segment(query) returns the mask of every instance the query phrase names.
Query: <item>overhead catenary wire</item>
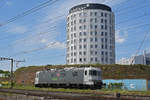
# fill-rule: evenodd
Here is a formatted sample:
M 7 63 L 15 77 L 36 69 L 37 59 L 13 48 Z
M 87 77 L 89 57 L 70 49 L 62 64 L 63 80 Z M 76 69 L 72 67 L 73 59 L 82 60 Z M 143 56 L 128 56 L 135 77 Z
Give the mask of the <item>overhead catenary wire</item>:
M 146 17 L 150 15 L 150 13 L 146 14 L 148 13 L 143 13 L 145 14 L 141 15 L 131 18 L 121 21 L 115 24 L 116 25 L 129 22 L 130 20 L 130 22 L 133 21 L 134 21 L 141 18 Z
M 117 13 L 123 12 L 129 9 L 130 10 L 132 8 L 136 8 L 138 11 L 137 4 L 135 2 L 134 4 L 120 9 L 115 10 L 116 14 Z M 139 8 L 143 8 L 144 6 L 144 8 L 150 5 L 150 2 L 148 2 L 145 4 L 143 2 L 141 3 L 145 5 L 141 5 Z
M 145 35 L 138 48 L 135 54 L 135 56 L 133 56 L 133 58 L 131 62 L 131 66 L 132 65 L 135 58 L 136 55 L 137 57 L 137 55 L 141 49 L 148 35 L 150 31 L 150 28 L 148 28 L 148 30 L 145 34 Z
M 52 19 L 57 19 L 57 20 L 63 17 L 64 16 L 65 16 L 64 12 L 63 14 L 61 14 L 52 18 L 48 18 L 47 20 L 40 22 L 43 23 L 48 23 L 55 20 Z M 9 39 L 7 38 L 12 36 L 7 36 L 5 37 L 0 39 L 0 40 L 7 39 Z M 6 32 L 10 29 L 6 29 L 8 30 L 3 31 L 1 32 Z M 81 0 L 77 3 L 80 3 L 84 0 Z M 62 11 L 58 11 L 58 13 L 60 12 Z M 48 16 L 50 15 L 47 15 L 44 17 Z M 23 25 L 25 24 L 20 24 Z M 37 24 L 36 26 L 38 26 Z M 63 7 L 63 9 L 64 9 L 64 8 Z M 30 22 L 30 24 L 31 24 L 31 23 Z M 40 25 L 39 24 L 39 26 L 40 26 Z
M 19 14 L 16 16 L 6 21 L 5 22 L 0 24 L 1 27 L 8 24 L 9 23 L 10 23 L 20 18 L 24 17 L 37 11 L 43 8 L 53 4 L 59 0 L 48 0 L 48 1 L 41 4 L 26 11 L 20 14 Z
M 130 7 L 135 9 L 130 9 L 129 10 L 125 9 L 123 9 L 117 12 L 115 12 L 118 16 L 118 14 L 122 15 L 126 13 L 128 13 L 132 11 L 137 11 L 150 6 L 150 3 L 148 3 L 148 4 L 140 6 L 141 7 L 138 7 L 134 8 L 134 5 L 133 7 Z
M 126 22 L 127 22 L 127 21 L 126 20 Z

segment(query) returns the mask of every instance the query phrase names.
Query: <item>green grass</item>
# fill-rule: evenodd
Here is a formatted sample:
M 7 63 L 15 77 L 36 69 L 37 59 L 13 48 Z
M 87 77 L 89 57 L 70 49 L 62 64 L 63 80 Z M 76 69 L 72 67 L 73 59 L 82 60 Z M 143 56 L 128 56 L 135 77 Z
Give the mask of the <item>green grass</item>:
M 57 88 L 37 88 L 33 86 L 28 86 L 16 85 L 15 84 L 14 89 L 18 89 L 31 90 L 40 90 L 47 91 L 58 92 L 56 91 L 62 92 L 66 92 L 81 93 L 91 93 L 91 95 L 98 95 L 109 94 L 120 93 L 124 95 L 149 95 L 150 97 L 150 91 L 131 91 L 125 90 L 115 89 L 111 90 L 113 89 L 99 89 L 95 90 L 85 89 L 71 89 Z M 11 86 L 3 86 L 3 88 L 8 88 Z

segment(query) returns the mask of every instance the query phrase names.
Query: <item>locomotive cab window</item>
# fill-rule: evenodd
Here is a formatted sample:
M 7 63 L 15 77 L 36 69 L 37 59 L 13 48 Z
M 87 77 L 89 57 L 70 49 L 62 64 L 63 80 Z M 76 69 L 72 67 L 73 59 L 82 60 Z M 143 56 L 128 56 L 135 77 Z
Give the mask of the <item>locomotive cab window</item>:
M 87 75 L 87 71 L 85 71 L 85 75 Z
M 100 75 L 100 71 L 92 70 L 90 70 L 89 73 L 89 75 L 94 76 L 99 76 Z

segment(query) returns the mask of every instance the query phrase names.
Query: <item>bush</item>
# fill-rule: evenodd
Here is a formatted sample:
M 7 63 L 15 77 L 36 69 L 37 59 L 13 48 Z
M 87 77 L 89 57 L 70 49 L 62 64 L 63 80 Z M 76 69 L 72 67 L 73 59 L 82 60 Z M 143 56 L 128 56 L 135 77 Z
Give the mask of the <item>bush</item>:
M 7 85 L 9 85 L 9 82 L 7 81 L 3 82 L 0 83 L 4 86 Z
M 110 85 L 109 83 L 107 87 L 110 89 L 123 89 L 121 88 L 125 85 L 122 83 L 110 83 Z

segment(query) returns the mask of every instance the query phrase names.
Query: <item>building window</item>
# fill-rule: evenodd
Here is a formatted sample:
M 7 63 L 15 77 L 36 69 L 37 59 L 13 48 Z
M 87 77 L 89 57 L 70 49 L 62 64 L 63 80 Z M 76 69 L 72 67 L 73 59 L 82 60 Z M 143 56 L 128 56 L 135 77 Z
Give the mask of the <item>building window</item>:
M 102 37 L 101 40 L 102 44 L 104 41 L 104 39 Z
M 73 25 L 73 22 L 71 20 L 71 25 Z
M 75 64 L 76 63 L 76 59 L 74 59 Z
M 82 13 L 79 13 L 79 17 L 81 17 Z
M 90 38 L 90 41 L 93 42 L 93 38 Z
M 101 55 L 104 55 L 104 51 L 103 52 L 102 50 Z
M 95 23 L 97 23 L 97 18 L 95 18 Z
M 82 45 L 79 45 L 79 49 L 82 49 Z
M 71 50 L 73 50 L 73 46 L 71 46 Z
M 76 56 L 76 52 L 74 52 L 74 56 Z
M 83 20 L 85 24 L 86 20 L 86 19 Z
M 90 48 L 93 48 L 93 45 L 90 45 Z
M 74 26 L 74 31 L 76 31 L 76 26 Z
M 93 12 L 90 12 L 90 16 L 94 15 L 93 14 Z
M 101 45 L 101 48 L 104 49 L 104 45 Z
M 95 29 L 97 29 L 97 25 L 95 25 Z
M 106 56 L 105 61 L 106 62 L 108 62 L 108 58 Z
M 84 36 L 86 36 L 86 32 L 84 32 Z
M 73 40 L 71 40 L 71 44 L 73 44 Z
M 84 38 L 84 42 L 88 41 L 86 40 L 88 39 Z
M 103 16 L 103 12 L 102 11 L 101 16 Z
M 105 36 L 107 36 L 107 32 L 105 32 Z
M 71 34 L 71 38 L 73 38 L 73 34 Z
M 110 52 L 110 56 L 112 57 L 112 52 Z
M 80 58 L 79 61 L 82 62 L 82 58 Z
M 96 63 L 98 61 L 96 57 L 95 60 Z
M 71 19 L 73 19 L 73 15 L 71 15 Z
M 104 32 L 101 32 L 101 36 L 104 36 Z
M 99 46 L 95 45 L 95 49 L 96 48 Z
M 107 43 L 107 38 L 105 38 L 105 43 Z
M 82 30 L 82 26 L 79 26 L 79 29 Z
M 105 30 L 107 30 L 107 25 L 105 25 Z
M 93 58 L 90 58 L 91 63 L 93 60 Z
M 97 55 L 97 51 L 95 51 L 95 55 Z
M 101 25 L 101 29 L 104 29 L 104 27 L 105 26 Z
M 82 41 L 81 37 L 79 40 L 80 44 Z
M 76 24 L 76 20 L 74 20 L 74 24 Z
M 97 16 L 97 12 L 93 13 L 96 15 L 94 16 Z
M 86 55 L 86 52 L 84 50 L 83 54 Z
M 88 48 L 87 47 L 87 45 L 84 45 L 84 49 Z
M 104 62 L 104 58 L 101 58 L 101 61 Z
M 76 17 L 76 14 L 74 14 L 74 17 Z
M 86 12 L 82 13 L 85 15 L 83 16 L 87 16 L 87 13 Z
M 84 58 L 84 62 L 86 62 L 86 58 Z
M 105 49 L 107 49 L 107 45 L 105 45 Z
M 107 24 L 107 20 L 105 18 L 105 24 Z
M 108 54 L 108 52 L 105 52 L 106 57 Z
M 74 46 L 74 50 L 76 50 L 76 46 Z
M 66 61 L 69 63 L 69 60 Z
M 90 28 L 93 29 L 93 25 L 91 23 Z
M 92 19 L 91 17 L 90 22 L 93 22 L 93 18 Z
M 80 31 L 79 36 L 82 36 L 82 32 L 81 33 Z
M 91 30 L 90 35 L 93 35 L 93 32 Z
M 82 23 L 82 19 L 79 19 L 79 23 Z
M 74 33 L 74 37 L 76 37 L 76 33 Z
M 90 54 L 93 55 L 93 51 L 90 51 Z
M 103 19 L 101 19 L 101 23 L 103 23 Z
M 84 25 L 84 31 L 86 29 L 86 25 Z
M 72 51 L 71 56 L 73 56 L 73 52 Z
M 97 42 L 97 38 L 95 38 L 95 42 Z
M 71 32 L 73 32 L 73 28 L 71 26 Z
M 95 31 L 95 35 L 97 35 L 97 31 Z
M 79 55 L 82 55 L 82 52 L 79 52 Z
M 107 13 L 105 13 L 105 17 L 107 17 Z

